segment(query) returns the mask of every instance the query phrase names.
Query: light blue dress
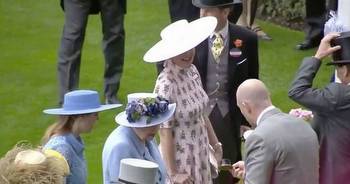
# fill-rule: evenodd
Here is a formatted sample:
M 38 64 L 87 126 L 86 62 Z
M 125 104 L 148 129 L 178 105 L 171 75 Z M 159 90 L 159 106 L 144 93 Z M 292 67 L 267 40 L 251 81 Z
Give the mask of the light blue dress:
M 75 137 L 73 134 L 70 133 L 62 135 L 56 136 L 51 137 L 48 142 L 44 145 L 44 150 L 47 149 L 51 149 L 57 151 L 63 155 L 65 157 L 68 162 L 70 169 L 70 173 L 71 174 L 66 177 L 66 184 L 85 184 L 86 182 L 87 172 L 87 168 L 86 163 L 83 152 L 84 152 L 84 144 L 81 138 L 79 137 Z
M 142 159 L 154 162 L 158 164 L 159 168 L 156 178 L 157 184 L 164 184 L 166 180 L 166 169 L 162 159 L 157 145 L 154 140 L 147 140 L 145 145 L 143 144 L 132 129 L 132 128 L 122 126 L 118 126 L 109 136 L 106 141 L 104 146 L 102 155 L 103 167 L 103 172 L 104 184 L 118 183 L 119 175 L 119 171 L 120 161 L 124 158 L 133 158 Z

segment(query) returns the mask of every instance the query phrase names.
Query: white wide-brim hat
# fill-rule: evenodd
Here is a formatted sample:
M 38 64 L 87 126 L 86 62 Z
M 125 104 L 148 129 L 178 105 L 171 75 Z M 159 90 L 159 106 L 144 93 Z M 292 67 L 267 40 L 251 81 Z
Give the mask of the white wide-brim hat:
M 120 164 L 119 175 L 119 181 L 123 183 L 147 184 L 155 184 L 156 182 L 156 177 L 159 166 L 155 163 L 150 161 L 138 159 L 130 158 L 126 158 L 121 160 Z
M 195 47 L 207 38 L 215 30 L 217 23 L 217 18 L 210 16 L 200 18 L 189 23 L 187 20 L 180 20 L 173 23 L 169 25 L 162 30 L 160 34 L 161 40 L 155 44 L 152 48 L 147 51 L 143 58 L 147 62 L 157 62 L 169 59 L 176 56 L 181 54 Z
M 115 104 L 101 105 L 100 102 L 98 93 L 96 91 L 88 90 L 77 90 L 66 93 L 64 96 L 64 102 L 62 108 L 47 109 L 43 111 L 43 112 L 47 114 L 60 115 L 71 115 L 84 114 L 103 111 L 104 110 L 115 108 L 122 106 L 121 104 Z
M 115 117 L 115 121 L 120 125 L 126 126 L 127 127 L 131 127 L 140 128 L 149 127 L 161 124 L 171 119 L 174 113 L 176 108 L 176 104 L 174 103 L 173 103 L 168 105 L 168 109 L 166 112 L 162 113 L 157 116 L 152 118 L 149 123 L 148 121 L 147 123 L 147 117 L 143 116 L 138 120 L 134 122 L 129 122 L 127 118 L 127 114 L 126 111 L 124 111 L 120 113 Z M 128 102 L 129 104 L 133 101 L 138 101 L 139 99 L 143 99 L 148 97 L 152 98 L 156 98 L 158 94 L 152 93 L 132 93 L 127 96 Z

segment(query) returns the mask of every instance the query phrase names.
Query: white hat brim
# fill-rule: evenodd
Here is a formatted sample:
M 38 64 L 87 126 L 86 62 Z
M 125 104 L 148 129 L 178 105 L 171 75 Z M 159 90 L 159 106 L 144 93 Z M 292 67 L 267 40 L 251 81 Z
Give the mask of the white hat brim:
M 122 125 L 128 127 L 140 128 L 149 127 L 161 124 L 169 120 L 173 115 L 176 109 L 176 105 L 174 102 L 173 104 L 169 104 L 168 109 L 168 111 L 159 115 L 160 116 L 154 117 L 152 118 L 150 123 L 147 123 L 147 121 L 146 117 L 141 117 L 141 119 L 135 122 L 130 123 L 127 119 L 127 116 L 126 111 L 124 111 L 120 113 L 115 117 L 115 121 L 120 125 Z
M 99 105 L 101 106 L 97 108 L 93 108 L 81 110 L 66 110 L 63 108 L 48 109 L 43 111 L 44 113 L 54 115 L 72 115 L 85 114 L 89 113 L 98 112 L 105 110 L 116 108 L 122 106 L 122 104 L 110 104 L 106 105 Z
M 184 33 L 175 33 L 175 29 L 173 34 L 184 34 L 177 37 L 177 39 L 163 39 L 158 42 L 150 49 L 146 53 L 143 57 L 144 61 L 154 63 L 152 62 L 157 62 L 166 60 L 181 54 L 195 47 L 207 38 L 211 34 L 212 34 L 216 27 L 217 23 L 217 19 L 211 16 L 207 16 L 193 21 L 188 24 L 188 30 Z M 170 23 L 169 27 L 173 25 Z M 164 31 L 167 27 L 163 29 Z M 179 20 L 182 21 L 184 20 Z

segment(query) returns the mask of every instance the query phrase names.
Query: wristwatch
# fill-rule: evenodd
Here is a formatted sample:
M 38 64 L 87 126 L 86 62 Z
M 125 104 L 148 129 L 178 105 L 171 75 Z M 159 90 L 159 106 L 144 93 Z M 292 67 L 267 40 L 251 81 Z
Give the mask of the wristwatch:
M 218 147 L 222 148 L 222 146 L 221 142 L 217 142 L 214 146 L 213 144 L 213 149 L 216 150 L 218 149 L 216 148 L 220 148 Z

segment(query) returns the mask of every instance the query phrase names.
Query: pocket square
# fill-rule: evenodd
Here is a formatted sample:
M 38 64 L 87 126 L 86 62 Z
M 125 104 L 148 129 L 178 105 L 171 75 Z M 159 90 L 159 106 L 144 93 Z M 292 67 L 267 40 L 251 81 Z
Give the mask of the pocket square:
M 246 58 L 241 61 L 236 63 L 238 64 L 236 65 L 239 65 L 243 63 L 248 59 Z

